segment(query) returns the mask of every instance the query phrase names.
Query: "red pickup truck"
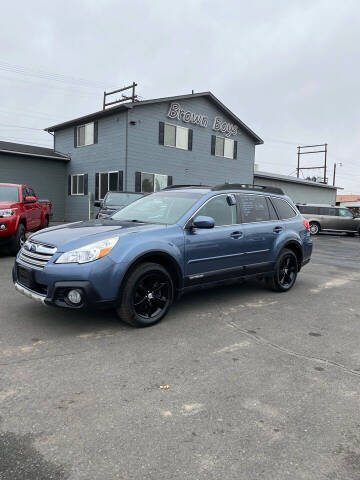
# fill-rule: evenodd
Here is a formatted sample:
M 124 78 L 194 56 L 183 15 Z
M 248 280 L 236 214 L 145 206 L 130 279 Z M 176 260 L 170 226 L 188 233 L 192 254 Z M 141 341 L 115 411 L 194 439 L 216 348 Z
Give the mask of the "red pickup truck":
M 7 245 L 10 253 L 15 255 L 25 241 L 25 236 L 26 232 L 38 230 L 42 228 L 46 228 L 49 224 L 49 220 L 51 215 L 52 203 L 47 200 L 39 200 L 36 194 L 32 188 L 26 185 L 0 183 L 0 246 Z

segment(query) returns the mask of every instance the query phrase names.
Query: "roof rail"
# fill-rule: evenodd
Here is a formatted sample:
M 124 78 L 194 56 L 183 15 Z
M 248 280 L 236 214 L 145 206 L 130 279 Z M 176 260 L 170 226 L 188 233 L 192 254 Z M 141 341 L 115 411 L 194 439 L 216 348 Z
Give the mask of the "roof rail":
M 176 185 L 171 185 L 161 190 L 166 190 L 180 188 L 211 188 L 211 187 L 204 185 L 199 185 L 180 184 Z
M 277 187 L 248 184 L 240 184 L 224 183 L 226 184 L 217 185 L 211 188 L 211 190 L 227 190 L 231 189 L 242 190 L 246 190 L 261 191 L 267 193 L 272 193 L 277 194 L 284 195 L 284 193 L 282 189 Z

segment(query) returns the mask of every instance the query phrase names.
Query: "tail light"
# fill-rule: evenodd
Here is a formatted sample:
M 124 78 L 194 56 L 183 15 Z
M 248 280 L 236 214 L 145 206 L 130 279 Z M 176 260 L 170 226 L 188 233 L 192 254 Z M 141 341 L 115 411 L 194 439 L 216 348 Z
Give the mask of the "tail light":
M 303 220 L 303 226 L 304 224 L 305 228 L 309 230 L 310 228 L 310 224 L 308 220 L 306 219 Z

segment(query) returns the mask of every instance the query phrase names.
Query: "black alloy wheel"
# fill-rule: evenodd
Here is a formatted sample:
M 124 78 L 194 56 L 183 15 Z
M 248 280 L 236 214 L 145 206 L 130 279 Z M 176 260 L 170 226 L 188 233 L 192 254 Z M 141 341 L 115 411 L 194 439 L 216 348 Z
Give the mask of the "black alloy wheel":
M 285 292 L 290 290 L 295 284 L 298 272 L 298 263 L 297 258 L 293 251 L 287 249 L 283 249 L 280 254 L 277 260 L 275 265 L 274 274 L 270 277 L 266 278 L 266 282 L 269 287 L 274 290 L 280 292 Z
M 293 285 L 295 281 L 297 273 L 297 265 L 296 258 L 292 252 L 283 256 L 280 263 L 278 277 L 279 275 L 279 283 L 284 290 L 290 289 Z
M 161 265 L 149 262 L 140 264 L 136 267 L 124 281 L 124 286 L 120 301 L 120 305 L 117 309 L 117 313 L 122 320 L 136 327 L 144 327 L 153 325 L 162 319 L 166 314 L 174 298 L 174 284 L 171 276 L 167 270 Z
M 147 321 L 160 315 L 168 306 L 171 298 L 169 297 L 171 288 L 167 277 L 161 272 L 149 272 L 149 273 L 140 278 L 134 290 L 133 299 L 133 308 L 136 314 Z

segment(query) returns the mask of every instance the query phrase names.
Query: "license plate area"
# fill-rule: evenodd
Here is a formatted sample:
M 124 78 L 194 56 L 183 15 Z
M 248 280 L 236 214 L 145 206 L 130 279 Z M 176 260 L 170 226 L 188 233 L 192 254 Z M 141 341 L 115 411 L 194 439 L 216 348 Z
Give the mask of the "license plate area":
M 34 284 L 33 274 L 31 270 L 21 266 L 17 266 L 17 276 L 19 283 L 28 288 L 31 289 L 33 288 Z

